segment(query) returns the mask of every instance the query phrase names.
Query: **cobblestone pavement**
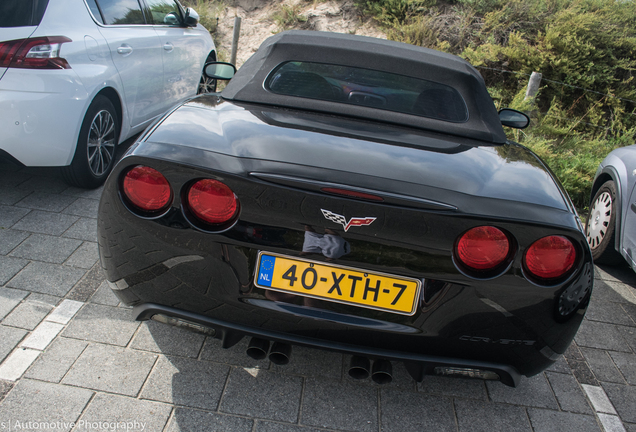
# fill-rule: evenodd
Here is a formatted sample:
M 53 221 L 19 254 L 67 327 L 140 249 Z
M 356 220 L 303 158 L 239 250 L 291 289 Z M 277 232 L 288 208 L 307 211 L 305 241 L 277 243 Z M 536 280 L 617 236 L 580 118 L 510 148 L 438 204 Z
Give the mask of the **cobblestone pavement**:
M 137 323 L 107 287 L 99 265 L 96 238 L 96 216 L 100 190 L 87 191 L 66 186 L 52 170 L 21 169 L 0 163 L 0 430 L 72 430 L 219 431 L 296 432 L 335 431 L 578 431 L 636 431 L 636 275 L 626 267 L 597 269 L 591 305 L 573 346 L 548 371 L 524 380 L 516 390 L 495 382 L 429 377 L 417 386 L 397 364 L 393 383 L 381 387 L 369 381 L 354 381 L 346 374 L 347 356 L 295 347 L 291 364 L 281 367 L 245 356 L 246 341 L 224 351 L 217 340 L 154 323 Z

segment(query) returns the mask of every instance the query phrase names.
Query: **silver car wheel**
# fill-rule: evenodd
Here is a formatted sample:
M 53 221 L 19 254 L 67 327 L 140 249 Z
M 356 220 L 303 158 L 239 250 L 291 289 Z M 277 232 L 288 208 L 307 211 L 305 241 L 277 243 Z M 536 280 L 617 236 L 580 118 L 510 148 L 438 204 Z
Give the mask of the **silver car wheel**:
M 216 91 L 217 84 L 217 80 L 212 78 L 207 77 L 204 75 L 202 75 L 198 88 L 197 94 L 203 94 L 212 93 Z
M 109 111 L 105 110 L 101 110 L 96 114 L 91 123 L 90 128 L 87 145 L 87 150 L 88 164 L 92 173 L 96 176 L 100 176 L 104 174 L 110 166 L 115 153 L 116 131 L 115 122 Z
M 607 232 L 610 222 L 612 214 L 612 197 L 608 192 L 604 192 L 597 197 L 590 211 L 590 219 L 587 225 L 587 240 L 592 250 L 600 245 Z

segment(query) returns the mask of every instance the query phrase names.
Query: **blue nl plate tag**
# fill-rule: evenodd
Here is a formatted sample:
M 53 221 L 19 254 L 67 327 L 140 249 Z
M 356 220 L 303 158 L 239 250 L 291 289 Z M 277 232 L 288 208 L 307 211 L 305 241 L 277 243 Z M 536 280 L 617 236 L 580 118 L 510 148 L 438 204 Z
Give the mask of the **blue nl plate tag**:
M 258 284 L 263 286 L 270 287 L 272 282 L 273 274 L 275 266 L 276 256 L 262 255 L 260 265 L 259 271 Z

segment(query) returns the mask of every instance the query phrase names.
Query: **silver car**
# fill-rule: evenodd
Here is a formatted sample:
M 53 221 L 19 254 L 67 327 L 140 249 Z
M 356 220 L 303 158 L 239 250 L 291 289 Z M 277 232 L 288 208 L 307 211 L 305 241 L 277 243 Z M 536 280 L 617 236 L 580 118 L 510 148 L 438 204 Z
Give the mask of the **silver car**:
M 636 271 L 636 145 L 615 149 L 602 161 L 596 173 L 592 188 L 590 210 L 586 225 L 586 235 L 595 262 L 603 264 L 620 264 L 624 258 L 631 267 Z
M 177 0 L 0 0 L 0 155 L 26 166 L 60 166 L 65 179 L 74 186 L 97 187 L 105 180 L 113 165 L 116 145 L 142 130 L 172 106 L 198 93 L 205 62 L 216 60 L 214 43 L 208 31 L 198 23 L 198 15 L 190 8 L 184 8 Z

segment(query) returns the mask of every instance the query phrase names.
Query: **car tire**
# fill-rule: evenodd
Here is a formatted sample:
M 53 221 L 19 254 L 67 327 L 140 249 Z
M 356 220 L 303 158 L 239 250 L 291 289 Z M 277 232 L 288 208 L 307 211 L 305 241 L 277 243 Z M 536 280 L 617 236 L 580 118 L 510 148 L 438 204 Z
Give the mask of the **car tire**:
M 114 106 L 108 98 L 102 95 L 97 95 L 86 112 L 79 134 L 74 157 L 70 165 L 62 169 L 63 178 L 70 184 L 77 187 L 91 189 L 101 186 L 107 178 L 115 163 L 115 157 L 120 131 L 120 122 Z
M 586 237 L 592 252 L 594 263 L 613 265 L 622 263 L 622 258 L 615 248 L 615 229 L 617 213 L 616 199 L 617 201 L 616 184 L 611 180 L 604 183 L 596 193 L 592 201 L 586 224 Z

